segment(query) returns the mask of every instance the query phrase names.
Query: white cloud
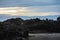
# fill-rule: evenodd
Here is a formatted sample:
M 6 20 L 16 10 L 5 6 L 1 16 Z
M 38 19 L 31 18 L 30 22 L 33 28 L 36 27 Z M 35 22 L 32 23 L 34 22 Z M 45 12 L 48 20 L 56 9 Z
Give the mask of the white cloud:
M 36 10 L 35 8 L 36 11 L 34 11 L 34 7 L 30 9 L 31 8 L 25 7 L 9 7 L 7 8 L 0 8 L 0 14 L 7 14 L 13 16 L 42 16 L 55 15 L 60 15 L 60 12 L 42 12 L 44 11 L 40 12 L 42 11 L 38 12 L 39 9 Z
M 25 7 L 9 7 L 7 8 L 0 8 L 0 14 L 6 14 L 13 15 L 17 15 L 22 14 L 28 11 L 28 9 L 27 11 Z

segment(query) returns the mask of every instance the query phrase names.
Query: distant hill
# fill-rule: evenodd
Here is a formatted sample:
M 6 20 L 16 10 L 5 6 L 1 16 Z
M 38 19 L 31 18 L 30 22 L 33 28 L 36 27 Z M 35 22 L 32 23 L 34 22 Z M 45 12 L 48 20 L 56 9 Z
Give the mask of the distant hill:
M 0 22 L 0 27 L 2 27 L 3 29 L 1 29 L 5 31 L 5 30 L 13 30 L 13 29 L 16 30 L 16 29 L 20 29 L 20 30 L 28 30 L 33 32 L 35 31 L 35 32 L 40 32 L 41 33 L 41 32 L 48 32 L 48 33 L 59 32 L 60 33 L 60 17 L 57 16 L 57 18 L 56 18 L 57 20 L 48 19 L 50 17 L 50 18 L 54 18 L 54 16 L 41 16 L 41 17 L 49 17 L 44 20 L 42 20 L 40 19 L 40 16 L 38 16 L 36 18 L 33 18 L 33 17 L 35 17 L 35 16 L 32 16 L 32 18 L 31 19 L 26 19 L 25 21 L 24 19 L 21 18 L 11 18 L 11 19 L 8 19 L 2 22 Z M 55 17 L 56 17 L 56 16 Z M 39 17 L 39 18 L 38 18 Z M 58 19 L 57 19 L 58 18 Z

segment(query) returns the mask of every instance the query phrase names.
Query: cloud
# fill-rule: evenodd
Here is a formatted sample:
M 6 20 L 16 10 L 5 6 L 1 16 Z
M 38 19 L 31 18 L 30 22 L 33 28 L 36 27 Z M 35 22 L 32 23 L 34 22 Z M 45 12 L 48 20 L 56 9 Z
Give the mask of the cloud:
M 60 0 L 0 0 L 0 7 L 18 7 L 25 6 L 23 7 L 27 6 L 25 7 L 30 6 L 40 6 L 53 5 L 60 5 Z
M 54 15 L 60 15 L 60 6 L 34 6 L 30 7 L 4 7 L 0 8 L 0 14 L 7 14 L 13 16 L 41 16 Z
M 57 5 L 53 6 L 55 5 L 51 6 L 38 6 L 28 7 L 27 9 L 37 12 L 60 12 L 60 6 L 55 6 Z
M 23 7 L 9 7 L 7 8 L 0 8 L 0 14 L 6 14 L 15 15 L 19 15 L 20 13 L 23 14 L 27 11 L 29 11 L 25 9 L 27 8 Z
M 0 19 L 2 20 L 6 18 L 10 18 L 15 17 L 22 16 L 26 17 L 24 16 L 43 16 L 56 15 L 60 15 L 60 0 L 0 0 Z
M 13 16 L 42 16 L 55 15 L 60 15 L 60 6 L 34 6 L 30 7 L 4 7 L 0 8 L 0 14 L 7 14 Z
M 13 16 L 42 16 L 55 15 L 60 15 L 60 12 L 36 12 L 38 11 L 34 12 L 36 11 L 30 9 L 30 10 L 26 8 L 22 7 L 23 8 L 17 7 L 19 8 L 0 8 L 0 14 L 5 14 Z

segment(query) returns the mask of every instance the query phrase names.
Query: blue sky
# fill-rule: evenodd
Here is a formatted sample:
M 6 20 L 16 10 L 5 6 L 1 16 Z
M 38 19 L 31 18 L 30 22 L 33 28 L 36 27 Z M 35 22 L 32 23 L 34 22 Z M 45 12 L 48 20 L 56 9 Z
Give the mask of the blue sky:
M 44 17 L 42 17 L 43 18 L 45 17 L 45 18 L 47 17 L 47 18 L 49 18 L 49 19 L 56 19 L 56 17 L 55 17 L 56 15 L 60 15 L 60 0 L 0 0 L 0 20 L 4 20 L 8 18 L 13 18 L 13 17 L 21 17 L 26 19 L 26 18 L 31 18 L 31 17 L 33 18 L 38 16 L 44 16 Z M 51 17 L 51 16 L 54 16 L 54 17 Z M 22 17 L 23 15 L 24 17 Z M 39 17 L 40 19 L 41 17 Z M 54 15 L 55 15 L 55 16 Z M 33 17 L 32 16 L 33 16 Z M 49 16 L 49 17 L 48 17 Z M 26 18 L 25 17 L 26 17 Z

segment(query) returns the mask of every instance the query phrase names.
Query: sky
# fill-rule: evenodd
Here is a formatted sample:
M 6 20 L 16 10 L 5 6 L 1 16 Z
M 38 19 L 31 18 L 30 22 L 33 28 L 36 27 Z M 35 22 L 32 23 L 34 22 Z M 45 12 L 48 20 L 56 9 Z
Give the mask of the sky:
M 45 17 L 50 19 L 56 19 L 56 17 L 55 17 L 56 15 L 60 15 L 60 0 L 0 0 L 0 20 L 4 20 L 9 18 L 21 17 L 26 19 L 26 18 L 34 18 L 34 17 L 38 17 L 41 18 L 41 17 L 43 18 Z M 40 16 L 42 16 L 40 17 Z M 55 16 L 54 16 L 55 15 Z

